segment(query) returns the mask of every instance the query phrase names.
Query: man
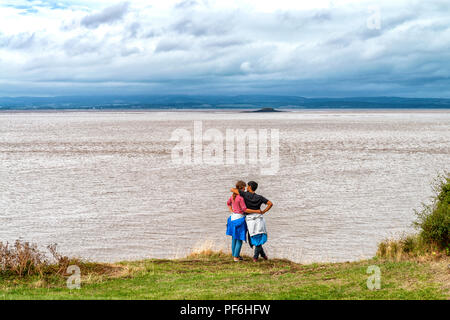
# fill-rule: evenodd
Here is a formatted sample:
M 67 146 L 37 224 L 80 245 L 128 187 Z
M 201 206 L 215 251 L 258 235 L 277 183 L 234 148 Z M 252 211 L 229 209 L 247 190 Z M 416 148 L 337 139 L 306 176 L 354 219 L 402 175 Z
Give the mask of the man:
M 257 262 L 260 255 L 263 259 L 267 260 L 268 258 L 264 251 L 262 245 L 267 242 L 267 235 L 266 224 L 263 215 L 273 207 L 273 203 L 261 195 L 255 193 L 259 185 L 254 181 L 250 181 L 247 185 L 247 191 L 239 190 L 235 188 L 230 189 L 232 192 L 241 196 L 244 200 L 246 207 L 253 210 L 259 210 L 260 213 L 254 213 L 246 215 L 246 220 L 249 236 L 250 234 L 250 246 L 255 246 L 253 261 Z M 265 209 L 261 211 L 261 207 L 262 203 L 267 205 Z

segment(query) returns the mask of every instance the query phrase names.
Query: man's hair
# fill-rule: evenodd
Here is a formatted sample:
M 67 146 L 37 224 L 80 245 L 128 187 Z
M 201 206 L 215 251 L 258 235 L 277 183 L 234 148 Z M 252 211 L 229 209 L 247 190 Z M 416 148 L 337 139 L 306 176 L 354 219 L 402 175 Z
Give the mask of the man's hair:
M 250 186 L 252 190 L 252 191 L 256 191 L 258 187 L 258 183 L 255 182 L 255 181 L 251 181 L 247 183 L 249 187 Z

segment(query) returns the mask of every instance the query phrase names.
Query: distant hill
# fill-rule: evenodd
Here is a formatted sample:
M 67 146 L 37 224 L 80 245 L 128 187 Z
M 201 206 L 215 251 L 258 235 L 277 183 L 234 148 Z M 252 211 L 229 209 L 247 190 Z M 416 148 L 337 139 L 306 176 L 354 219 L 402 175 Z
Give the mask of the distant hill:
M 258 109 L 265 108 L 314 109 L 318 108 L 345 109 L 374 109 L 378 108 L 401 109 L 405 108 L 420 109 L 450 109 L 450 99 L 444 99 L 384 97 L 361 97 L 339 98 L 309 98 L 293 96 L 250 95 L 228 96 L 206 96 L 172 95 L 142 96 L 70 96 L 48 97 L 0 97 L 0 110 L 25 110 L 66 109 Z
M 280 112 L 282 111 L 272 108 L 267 107 L 265 108 L 264 108 L 252 111 L 253 112 L 258 112 L 256 113 L 262 112 L 260 113 L 275 112 Z

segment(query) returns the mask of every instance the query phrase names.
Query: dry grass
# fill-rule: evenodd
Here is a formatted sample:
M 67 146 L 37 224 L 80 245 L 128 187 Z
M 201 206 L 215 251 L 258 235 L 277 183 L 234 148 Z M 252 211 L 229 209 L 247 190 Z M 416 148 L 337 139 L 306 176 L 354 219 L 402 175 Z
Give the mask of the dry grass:
M 38 274 L 42 276 L 46 271 L 50 264 L 49 260 L 44 253 L 39 250 L 35 244 L 31 244 L 28 242 L 22 242 L 17 240 L 12 246 L 8 243 L 4 244 L 0 242 L 0 273 L 13 274 L 19 276 L 24 276 Z
M 438 260 L 447 256 L 447 252 L 445 250 L 439 249 L 439 246 L 433 244 L 425 243 L 419 235 L 407 235 L 409 236 L 404 236 L 399 239 L 388 239 L 381 242 L 378 246 L 376 255 L 378 258 L 396 261 L 402 261 L 414 259 L 416 261 L 427 261 Z
M 100 283 L 109 280 L 121 278 L 126 278 L 140 271 L 142 271 L 145 269 L 141 267 L 136 267 L 124 265 L 112 264 L 104 264 L 94 263 L 96 264 L 84 265 L 81 269 L 81 280 L 84 284 L 95 283 Z M 64 274 L 64 276 L 69 276 L 69 274 Z
M 189 254 L 186 257 L 186 259 L 195 259 L 208 257 L 212 256 L 225 255 L 225 253 L 221 250 L 217 250 L 217 248 L 215 248 L 215 244 L 214 241 L 209 240 L 205 240 L 200 242 L 196 244 Z
M 13 245 L 0 243 L 0 274 L 6 276 L 12 276 L 22 278 L 32 276 L 39 276 L 38 280 L 33 282 L 32 286 L 38 288 L 47 286 L 46 279 L 50 276 L 57 276 L 63 278 L 71 275 L 67 273 L 68 266 L 75 265 L 79 267 L 83 279 L 88 282 L 93 281 L 100 281 L 107 278 L 125 277 L 135 271 L 130 267 L 121 265 L 94 263 L 86 262 L 77 258 L 73 258 L 63 255 L 58 252 L 56 244 L 49 245 L 47 248 L 50 254 L 49 258 L 44 251 L 39 250 L 37 245 L 17 240 Z

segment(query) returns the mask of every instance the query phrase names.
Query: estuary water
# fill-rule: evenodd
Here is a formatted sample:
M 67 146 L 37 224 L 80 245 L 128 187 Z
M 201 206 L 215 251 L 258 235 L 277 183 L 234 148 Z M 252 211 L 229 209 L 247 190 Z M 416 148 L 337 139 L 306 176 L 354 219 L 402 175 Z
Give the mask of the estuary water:
M 231 240 L 225 234 L 226 221 L 229 214 L 226 205 L 230 189 L 238 179 L 257 181 L 260 186 L 257 192 L 274 202 L 274 207 L 265 217 L 268 229 L 267 253 L 271 257 L 285 257 L 299 262 L 326 261 L 348 261 L 374 256 L 378 241 L 412 231 L 415 210 L 432 195 L 431 184 L 437 174 L 450 170 L 450 111 L 320 110 L 272 113 L 221 111 L 172 111 L 0 112 L 0 241 L 27 240 L 43 245 L 57 243 L 61 252 L 91 260 L 108 261 L 148 258 L 168 258 L 181 257 L 197 247 L 208 245 L 228 250 Z M 171 154 L 177 142 L 171 141 L 175 130 L 183 129 L 194 134 L 194 123 L 201 123 L 203 133 L 209 129 L 225 134 L 227 129 L 279 130 L 278 170 L 272 174 L 263 174 L 259 165 L 248 163 L 174 163 Z M 244 254 L 250 254 L 250 248 L 244 244 Z

